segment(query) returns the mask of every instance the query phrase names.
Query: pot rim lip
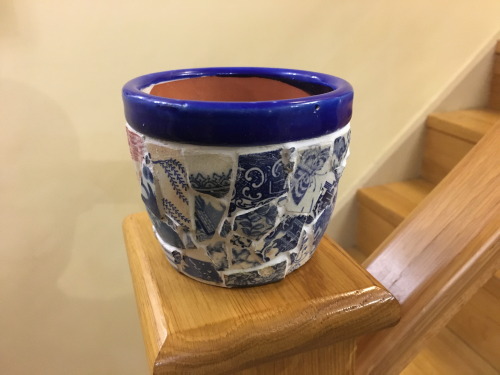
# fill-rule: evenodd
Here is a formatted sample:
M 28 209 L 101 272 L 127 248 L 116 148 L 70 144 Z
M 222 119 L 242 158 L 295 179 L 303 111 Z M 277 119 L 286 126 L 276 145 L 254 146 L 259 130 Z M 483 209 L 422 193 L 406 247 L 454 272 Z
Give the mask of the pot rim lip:
M 327 74 L 295 69 L 255 67 L 211 67 L 206 68 L 182 69 L 158 72 L 140 76 L 129 81 L 123 86 L 122 94 L 125 110 L 125 116 L 129 125 L 140 133 L 164 140 L 209 145 L 261 145 L 287 142 L 296 140 L 314 138 L 334 132 L 349 123 L 352 115 L 352 106 L 353 90 L 351 85 L 343 79 Z M 143 90 L 153 85 L 176 80 L 203 77 L 207 76 L 230 77 L 256 77 L 278 80 L 309 92 L 303 88 L 324 87 L 332 91 L 291 99 L 257 101 L 207 101 L 176 99 L 152 95 Z

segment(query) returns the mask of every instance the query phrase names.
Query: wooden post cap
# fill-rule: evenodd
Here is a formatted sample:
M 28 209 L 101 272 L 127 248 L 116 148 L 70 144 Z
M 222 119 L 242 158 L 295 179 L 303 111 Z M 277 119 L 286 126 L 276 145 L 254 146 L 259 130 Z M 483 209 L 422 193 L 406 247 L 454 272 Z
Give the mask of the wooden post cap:
M 152 231 L 151 224 L 145 212 L 128 216 L 124 222 L 124 233 L 149 364 L 154 374 L 210 374 L 231 373 L 312 349 L 324 347 L 346 340 L 395 324 L 399 318 L 399 305 L 392 295 L 333 242 L 327 238 L 323 238 L 315 254 L 308 263 L 277 283 L 256 287 L 237 289 L 226 289 L 200 283 L 177 272 L 168 262 Z

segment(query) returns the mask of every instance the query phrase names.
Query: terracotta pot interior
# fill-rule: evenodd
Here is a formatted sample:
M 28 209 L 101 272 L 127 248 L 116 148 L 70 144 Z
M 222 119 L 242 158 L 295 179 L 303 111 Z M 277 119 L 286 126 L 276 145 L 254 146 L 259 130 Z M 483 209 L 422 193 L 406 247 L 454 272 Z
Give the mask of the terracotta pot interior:
M 150 92 L 151 95 L 168 98 L 184 100 L 205 101 L 250 102 L 279 100 L 301 98 L 311 96 L 312 95 L 303 90 L 286 83 L 271 79 L 256 77 L 222 77 L 211 76 L 207 77 L 202 77 L 183 79 L 161 83 L 154 85 Z

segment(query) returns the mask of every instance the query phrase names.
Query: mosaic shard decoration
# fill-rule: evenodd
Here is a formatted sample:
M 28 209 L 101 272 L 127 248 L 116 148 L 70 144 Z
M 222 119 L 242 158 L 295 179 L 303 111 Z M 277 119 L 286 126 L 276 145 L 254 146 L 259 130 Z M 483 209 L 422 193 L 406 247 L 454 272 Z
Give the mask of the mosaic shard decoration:
M 130 136 L 132 150 L 136 163 L 141 183 L 141 195 L 154 227 L 155 233 L 170 263 L 181 272 L 197 280 L 225 287 L 239 287 L 265 284 L 279 280 L 308 261 L 311 257 L 326 229 L 336 200 L 338 181 L 348 155 L 349 132 L 347 127 L 341 132 L 310 140 L 285 144 L 244 148 L 206 147 L 161 143 L 146 136 Z
M 233 166 L 233 159 L 228 156 L 217 154 L 191 153 L 185 153 L 185 157 L 187 168 L 189 172 L 189 181 L 192 188 L 196 191 L 201 193 L 210 195 L 217 198 L 221 198 L 227 195 L 230 190 Z
M 287 262 L 284 261 L 275 265 L 269 266 L 264 267 L 259 270 L 244 272 L 233 273 L 225 276 L 225 285 L 228 287 L 236 287 L 253 286 L 271 283 L 281 280 L 285 275 Z
M 270 231 L 275 226 L 278 210 L 276 206 L 272 204 L 267 204 L 254 210 L 238 216 L 235 219 L 234 230 L 238 233 L 254 240 L 258 240 Z
M 237 209 L 249 209 L 263 205 L 275 198 L 279 197 L 287 192 L 286 182 L 288 175 L 284 167 L 282 153 L 282 149 L 272 151 L 241 155 L 238 157 L 238 170 L 230 208 L 230 214 Z
M 164 248 L 163 249 L 168 261 L 170 262 L 170 264 L 178 270 L 179 268 L 180 263 L 181 265 L 182 256 L 179 251 L 173 250 L 175 251 L 169 251 L 168 249 Z
M 333 159 L 333 167 L 336 168 L 340 166 L 343 161 L 345 161 L 348 155 L 349 151 L 350 136 L 351 134 L 350 130 L 342 135 L 341 135 L 334 140 L 333 149 L 334 158 Z
M 161 240 L 167 244 L 167 245 L 181 249 L 185 248 L 183 243 L 177 232 L 173 227 L 173 222 L 169 221 L 168 225 L 167 222 L 161 220 L 154 214 L 148 209 L 149 218 L 150 217 L 156 231 L 157 236 L 159 236 Z
M 135 131 L 127 127 L 126 130 L 129 147 L 132 160 L 137 162 L 141 162 L 143 157 L 144 151 L 144 140 L 142 136 Z
M 316 222 L 313 227 L 314 232 L 313 241 L 313 248 L 316 248 L 325 232 L 328 226 L 330 218 L 333 212 L 333 206 L 329 206 L 323 211 L 321 215 Z
M 199 260 L 187 256 L 183 256 L 182 269 L 183 272 L 197 279 L 201 279 L 209 282 L 216 283 L 221 283 L 222 280 L 213 263 Z
M 312 222 L 316 218 L 330 205 L 332 205 L 332 203 L 336 197 L 337 193 L 337 182 L 335 179 L 332 184 L 327 180 L 322 187 L 318 198 L 314 208 L 311 215 L 308 219 L 308 223 Z
M 145 154 L 144 162 L 143 160 L 142 166 L 140 182 L 141 182 L 141 197 L 147 209 L 154 215 L 159 218 L 161 215 L 157 199 L 157 190 L 154 179 L 153 173 L 150 168 L 149 156 Z
M 266 245 L 260 254 L 264 260 L 269 261 L 281 253 L 289 251 L 297 247 L 302 229 L 308 217 L 303 215 L 299 215 L 297 216 L 287 216 L 269 236 L 265 240 Z
M 250 249 L 246 248 L 244 249 L 240 249 L 232 248 L 232 265 L 237 267 L 232 267 L 235 268 L 244 269 L 259 266 L 262 262 L 260 258 Z
M 200 242 L 208 240 L 213 237 L 220 222 L 223 217 L 226 207 L 221 201 L 215 199 L 211 199 L 207 196 L 196 195 L 194 201 L 194 213 L 196 232 L 196 240 Z
M 207 253 L 214 265 L 216 270 L 220 271 L 224 270 L 228 268 L 228 264 L 227 255 L 226 255 L 224 242 L 220 241 L 213 244 L 207 246 Z
M 189 215 L 188 187 L 186 171 L 181 161 L 171 156 L 170 158 L 158 160 L 152 159 L 153 171 L 161 190 L 162 204 L 160 208 L 161 218 L 166 216 L 185 228 L 189 228 L 191 223 Z
M 235 236 L 234 234 L 230 240 L 230 243 L 232 247 L 244 248 L 251 247 L 252 245 L 252 240 L 248 238 L 243 237 L 235 234 Z
M 144 137 L 140 134 L 134 130 L 128 127 L 126 127 L 127 138 L 131 157 L 134 162 L 136 170 L 136 174 L 140 182 L 141 176 L 141 171 L 143 158 L 145 150 L 144 145 Z
M 231 225 L 229 221 L 228 220 L 224 220 L 224 222 L 220 231 L 220 236 L 225 237 L 231 232 Z
M 314 252 L 315 248 L 311 246 L 311 242 L 310 235 L 304 230 L 301 235 L 300 242 L 297 252 L 293 252 L 289 253 L 291 265 L 288 273 L 292 272 L 298 268 L 310 259 Z
M 231 269 L 237 268 L 242 269 L 250 268 L 258 266 L 262 263 L 262 260 L 255 252 L 252 240 L 240 236 L 236 234 L 230 239 L 230 245 L 232 253 L 231 256 Z
M 290 194 L 291 198 L 288 203 L 287 210 L 291 212 L 304 213 L 310 213 L 312 210 L 318 198 L 318 194 L 325 181 L 333 180 L 335 176 L 331 172 L 331 165 L 329 162 L 331 159 L 331 146 L 318 146 L 299 151 L 298 158 L 294 172 L 290 182 Z

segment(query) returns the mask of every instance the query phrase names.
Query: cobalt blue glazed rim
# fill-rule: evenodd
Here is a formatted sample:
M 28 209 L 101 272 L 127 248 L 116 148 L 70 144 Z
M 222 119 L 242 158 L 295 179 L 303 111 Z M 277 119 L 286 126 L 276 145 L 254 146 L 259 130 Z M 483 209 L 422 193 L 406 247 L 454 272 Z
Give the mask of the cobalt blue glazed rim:
M 301 70 L 274 68 L 244 67 L 218 67 L 174 70 L 148 74 L 133 79 L 125 84 L 122 91 L 126 119 L 129 125 L 137 131 L 145 135 L 167 141 L 202 145 L 221 146 L 252 146 L 282 143 L 319 137 L 332 133 L 348 124 L 352 115 L 353 88 L 347 81 L 331 75 Z M 211 101 L 176 99 L 148 94 L 147 90 L 150 86 L 167 82 L 201 77 L 254 77 L 275 80 L 305 91 L 308 96 L 290 99 L 255 101 Z

